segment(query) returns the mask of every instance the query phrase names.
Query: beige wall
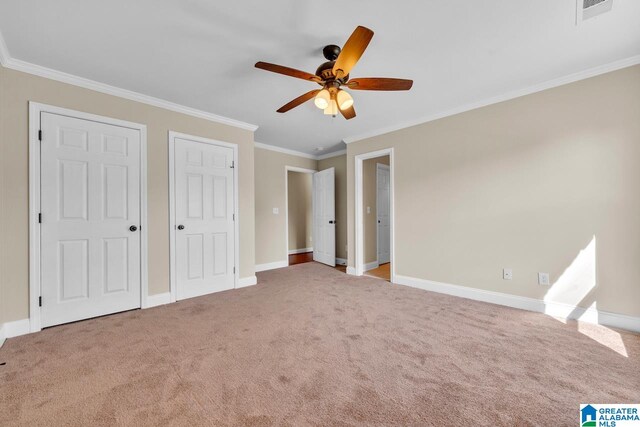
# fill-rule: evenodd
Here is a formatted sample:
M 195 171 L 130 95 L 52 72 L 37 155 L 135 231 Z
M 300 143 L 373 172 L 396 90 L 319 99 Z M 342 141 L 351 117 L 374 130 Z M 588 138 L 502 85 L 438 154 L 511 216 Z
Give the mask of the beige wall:
M 396 272 L 400 275 L 431 280 L 540 299 L 548 292 L 551 300 L 588 307 L 594 303 L 601 310 L 634 316 L 640 315 L 640 107 L 640 65 L 358 142 L 348 145 L 349 265 L 354 266 L 354 155 L 389 147 L 394 147 L 395 189 Z M 552 288 L 537 285 L 537 272 L 550 272 Z M 513 281 L 501 280 L 503 266 L 513 268 Z M 597 281 L 590 277 L 595 268 Z
M 316 160 L 291 155 L 255 147 L 255 249 L 255 265 L 287 261 L 288 257 L 287 251 L 286 232 L 285 199 L 286 166 L 291 166 L 314 170 L 318 167 Z M 273 214 L 273 208 L 278 208 L 279 214 Z
M 313 175 L 308 173 L 293 172 L 289 170 L 288 175 L 288 233 L 289 241 L 288 246 L 289 250 L 295 250 L 308 248 L 312 248 L 313 224 L 312 201 L 312 185 Z
M 336 257 L 347 260 L 347 173 L 346 154 L 318 161 L 318 170 L 324 170 L 333 167 L 335 168 L 335 189 L 336 203 L 335 207 L 336 211 Z
M 1 129 L 1 198 L 3 205 L 0 217 L 2 239 L 0 263 L 2 295 L 6 321 L 28 318 L 28 100 L 134 122 L 147 125 L 148 142 L 149 294 L 169 292 L 168 190 L 168 160 L 167 145 L 168 131 L 172 130 L 239 144 L 239 166 L 240 277 L 254 276 L 254 197 L 253 132 L 181 114 L 8 69 L 2 69 L 0 84 L 2 92 Z
M 363 164 L 363 231 L 364 245 L 365 263 L 377 262 L 377 164 L 389 165 L 389 155 L 365 160 Z M 367 207 L 371 209 L 367 213 Z

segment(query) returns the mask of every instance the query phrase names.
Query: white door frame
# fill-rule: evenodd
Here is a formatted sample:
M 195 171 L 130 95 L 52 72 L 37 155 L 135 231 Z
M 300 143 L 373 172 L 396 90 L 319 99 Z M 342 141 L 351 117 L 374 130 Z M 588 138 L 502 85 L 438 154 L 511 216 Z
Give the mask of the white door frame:
M 318 172 L 317 170 L 309 169 L 286 165 L 284 174 L 285 182 L 285 242 L 286 264 L 289 267 L 289 233 L 288 226 L 289 222 L 288 213 L 288 172 L 295 172 L 311 174 Z
M 376 151 L 355 155 L 355 256 L 355 275 L 359 276 L 363 275 L 365 270 L 364 255 L 364 238 L 363 215 L 363 161 L 369 159 L 389 155 L 390 181 L 390 243 L 391 283 L 396 283 L 395 242 L 395 219 L 394 208 L 395 204 L 394 191 L 394 148 L 388 148 Z
M 40 176 L 41 166 L 39 133 L 41 113 L 49 113 L 139 130 L 141 139 L 140 151 L 140 220 L 141 270 L 140 274 L 141 286 L 141 308 L 147 308 L 148 288 L 148 232 L 147 209 L 147 129 L 145 125 L 68 109 L 29 101 L 29 108 L 29 316 L 30 332 L 37 332 L 41 330 L 41 315 L 39 301 L 41 294 L 41 229 L 39 221 L 41 194 L 41 180 Z
M 169 220 L 170 254 L 170 302 L 177 302 L 177 279 L 175 245 L 176 216 L 175 207 L 175 139 L 178 138 L 200 143 L 208 144 L 226 148 L 231 148 L 233 152 L 234 172 L 233 170 L 234 184 L 234 204 L 233 208 L 234 222 L 234 265 L 235 269 L 234 278 L 234 288 L 239 288 L 239 280 L 240 268 L 239 264 L 240 256 L 239 227 L 239 191 L 238 172 L 239 168 L 238 155 L 238 145 L 208 138 L 191 135 L 170 130 L 168 133 L 168 147 L 169 161 L 168 165 L 169 185 Z
M 379 217 L 378 200 L 379 196 L 379 176 L 380 170 L 388 170 L 390 176 L 390 166 L 381 163 L 377 163 L 376 166 L 376 238 L 377 236 L 376 243 L 376 256 L 378 265 L 380 265 L 380 251 L 379 253 L 380 245 L 380 234 L 379 225 L 378 221 Z M 391 200 L 391 196 L 389 193 L 389 197 Z

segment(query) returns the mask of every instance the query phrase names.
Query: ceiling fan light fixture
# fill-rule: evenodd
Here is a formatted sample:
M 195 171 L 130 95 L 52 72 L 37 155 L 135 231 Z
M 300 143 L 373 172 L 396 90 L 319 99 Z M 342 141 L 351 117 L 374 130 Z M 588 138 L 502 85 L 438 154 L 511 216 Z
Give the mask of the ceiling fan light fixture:
M 353 106 L 354 101 L 352 97 L 349 93 L 344 90 L 340 90 L 337 95 L 337 103 L 340 109 L 341 110 L 345 110 Z
M 320 109 L 324 110 L 328 108 L 330 104 L 331 97 L 330 92 L 326 89 L 322 89 L 316 96 L 314 100 L 315 105 Z
M 338 113 L 338 105 L 335 99 L 331 99 L 327 108 L 324 109 L 324 113 L 325 115 L 329 115 L 336 116 Z

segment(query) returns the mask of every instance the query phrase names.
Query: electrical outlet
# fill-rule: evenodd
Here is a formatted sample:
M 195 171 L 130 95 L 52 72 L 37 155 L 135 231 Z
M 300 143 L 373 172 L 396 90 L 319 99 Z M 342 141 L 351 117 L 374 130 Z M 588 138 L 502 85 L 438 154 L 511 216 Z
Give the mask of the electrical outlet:
M 549 274 L 549 273 L 538 272 L 538 281 L 539 285 L 548 286 L 550 285 Z
M 503 270 L 503 279 L 506 280 L 512 280 L 513 276 L 513 274 L 512 269 L 508 269 L 506 268 L 504 269 Z
M 278 215 L 279 213 L 279 208 L 275 207 L 274 207 L 272 211 L 274 215 Z
M 371 207 L 369 206 L 368 205 L 366 209 L 367 213 L 367 214 L 371 214 Z

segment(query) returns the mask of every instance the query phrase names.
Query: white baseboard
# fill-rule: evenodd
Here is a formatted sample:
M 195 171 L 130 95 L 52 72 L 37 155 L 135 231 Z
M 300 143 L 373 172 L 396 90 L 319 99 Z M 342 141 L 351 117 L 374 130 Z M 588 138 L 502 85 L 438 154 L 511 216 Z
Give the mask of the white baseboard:
M 8 322 L 3 324 L 0 328 L 0 347 L 6 339 L 28 334 L 31 333 L 30 328 L 30 323 L 29 319 L 24 319 L 16 321 Z
M 241 288 L 256 285 L 257 283 L 257 278 L 254 274 L 254 276 L 244 277 L 246 278 L 240 278 L 238 285 L 236 288 Z
M 341 258 L 337 258 L 337 256 L 335 261 L 337 265 L 346 265 L 347 263 L 347 259 Z
M 255 267 L 255 271 L 258 272 L 270 270 L 274 269 L 283 268 L 288 266 L 288 260 L 283 260 L 285 261 L 280 261 L 262 264 L 256 265 Z
M 151 295 L 147 296 L 146 304 L 143 308 L 150 308 L 158 306 L 165 305 L 171 303 L 171 295 L 169 291 L 165 293 Z
M 304 253 L 313 252 L 313 247 L 309 247 L 311 248 L 306 248 L 290 250 L 288 252 L 289 255 Z
M 366 263 L 364 267 L 364 271 L 368 271 L 379 267 L 378 261 L 373 261 L 375 262 Z
M 356 269 L 354 267 L 348 266 L 347 267 L 347 271 L 346 269 L 347 274 L 356 276 Z
M 584 308 L 556 302 L 546 302 L 542 300 L 503 293 L 444 283 L 398 275 L 396 275 L 394 283 L 439 293 L 525 310 L 542 313 L 561 319 L 577 319 L 584 322 L 593 323 L 636 332 L 640 332 L 640 317 L 636 317 L 603 311 L 592 308 Z

